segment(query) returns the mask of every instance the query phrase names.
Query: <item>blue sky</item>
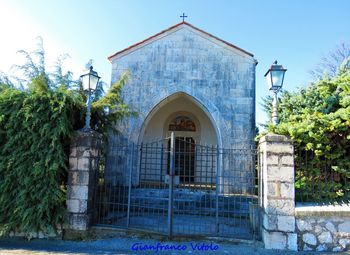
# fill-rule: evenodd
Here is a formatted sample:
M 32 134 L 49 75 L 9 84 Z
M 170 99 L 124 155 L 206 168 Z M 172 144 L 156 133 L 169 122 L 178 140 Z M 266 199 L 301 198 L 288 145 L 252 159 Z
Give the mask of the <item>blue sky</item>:
M 67 61 L 66 68 L 74 71 L 76 77 L 81 74 L 85 64 L 90 59 L 94 59 L 94 68 L 106 82 L 110 82 L 111 66 L 106 57 L 114 53 L 146 38 L 181 21 L 180 16 L 184 11 L 188 16 L 187 21 L 195 26 L 253 53 L 258 62 L 256 75 L 257 97 L 257 123 L 266 121 L 266 117 L 259 104 L 261 98 L 269 93 L 263 76 L 271 63 L 276 59 L 288 69 L 285 79 L 285 89 L 292 90 L 308 84 L 311 78 L 308 72 L 315 67 L 322 57 L 342 42 L 350 42 L 350 0 L 324 0 L 312 1 L 300 0 L 286 1 L 267 0 L 263 1 L 241 0 L 178 0 L 174 1 L 162 0 L 102 0 L 98 1 L 68 0 L 53 1 L 41 0 L 0 0 L 0 70 L 8 72 L 11 65 L 20 61 L 15 52 L 20 49 L 34 50 L 37 35 L 43 37 L 48 59 L 48 66 L 52 65 L 56 56 L 67 52 L 71 58 Z

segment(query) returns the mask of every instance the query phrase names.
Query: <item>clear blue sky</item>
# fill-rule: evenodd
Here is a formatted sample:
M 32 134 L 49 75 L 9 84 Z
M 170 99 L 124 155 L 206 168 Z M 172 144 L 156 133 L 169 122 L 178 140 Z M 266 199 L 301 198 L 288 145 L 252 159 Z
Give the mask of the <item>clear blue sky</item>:
M 20 49 L 33 49 L 36 36 L 42 36 L 50 59 L 63 53 L 68 53 L 71 57 L 71 66 L 77 77 L 86 63 L 90 58 L 95 60 L 94 67 L 108 84 L 110 82 L 111 66 L 106 57 L 181 21 L 179 16 L 184 12 L 189 16 L 186 21 L 195 26 L 253 53 L 258 62 L 256 75 L 257 97 L 257 123 L 267 120 L 259 104 L 261 98 L 269 93 L 263 76 L 271 63 L 276 59 L 288 69 L 285 80 L 285 88 L 291 90 L 307 84 L 311 79 L 308 73 L 319 62 L 322 57 L 342 42 L 350 42 L 350 0 L 287 1 L 219 0 L 123 0 L 103 0 L 99 1 L 67 0 L 54 1 L 40 0 L 0 0 L 0 27 L 1 31 L 0 50 L 0 69 L 7 72 L 9 67 L 17 61 L 13 54 Z

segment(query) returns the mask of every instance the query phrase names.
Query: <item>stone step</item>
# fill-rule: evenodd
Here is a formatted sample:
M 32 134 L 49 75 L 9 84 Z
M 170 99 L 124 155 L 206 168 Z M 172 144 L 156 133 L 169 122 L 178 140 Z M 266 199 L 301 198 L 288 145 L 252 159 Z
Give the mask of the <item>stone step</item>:
M 201 202 L 207 201 L 207 204 L 211 202 L 216 201 L 216 196 L 215 192 L 210 193 L 204 192 L 187 192 L 174 190 L 173 194 L 173 198 L 180 201 L 185 200 Z M 146 192 L 141 191 L 137 190 L 132 190 L 131 195 L 132 198 L 154 199 L 158 199 L 160 200 L 164 199 L 168 199 L 169 195 L 169 190 L 154 190 Z M 234 203 L 239 202 L 254 202 L 258 199 L 256 197 L 249 195 L 240 194 L 228 195 L 218 194 L 219 202 Z M 124 199 L 128 196 L 128 192 L 116 192 L 109 195 L 112 201 L 117 199 L 121 200 Z
M 173 193 L 173 205 L 175 211 L 183 212 L 187 212 L 191 214 L 198 214 L 215 215 L 217 198 L 215 191 L 207 191 L 183 189 L 175 189 Z M 140 207 L 136 210 L 150 211 L 155 210 L 165 211 L 168 210 L 169 189 L 132 189 L 131 194 L 131 204 L 133 208 Z M 218 194 L 218 209 L 220 213 L 231 215 L 249 215 L 249 203 L 257 203 L 257 198 L 253 196 L 237 194 L 233 195 Z M 128 190 L 124 189 L 123 192 L 112 192 L 108 200 L 110 204 L 124 204 L 126 206 L 128 199 Z
M 184 211 L 194 211 L 192 210 L 201 211 L 205 211 L 216 210 L 216 204 L 209 204 L 201 203 L 190 201 L 182 201 L 174 200 L 173 206 L 176 209 Z M 137 206 L 145 208 L 154 209 L 161 209 L 166 210 L 168 207 L 168 199 L 161 199 L 163 200 L 156 199 L 152 199 L 147 200 L 143 199 L 131 199 L 131 206 Z M 249 213 L 249 203 L 238 203 L 227 205 L 228 204 L 218 203 L 218 210 L 221 212 L 239 212 L 243 214 Z

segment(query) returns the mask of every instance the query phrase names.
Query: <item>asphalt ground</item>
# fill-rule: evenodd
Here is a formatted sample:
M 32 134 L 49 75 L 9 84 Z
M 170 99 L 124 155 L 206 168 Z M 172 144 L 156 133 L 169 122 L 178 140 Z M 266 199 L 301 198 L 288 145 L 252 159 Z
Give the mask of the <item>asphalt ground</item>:
M 350 254 L 350 251 L 346 252 L 292 252 L 272 250 L 265 250 L 260 242 L 239 242 L 226 240 L 212 240 L 204 239 L 173 241 L 160 240 L 147 238 L 131 237 L 115 237 L 113 238 L 107 238 L 99 240 L 81 241 L 48 240 L 38 239 L 29 241 L 22 238 L 8 238 L 0 239 L 0 255 L 7 255 L 21 254 L 32 255 L 41 255 L 45 254 L 60 255 L 102 254 L 118 255 L 131 254 L 142 254 L 177 255 L 188 254 L 193 255 L 206 254 L 210 255 L 219 254 L 241 254 L 246 255 L 257 254 L 270 255 L 284 254 L 288 255 L 297 254 Z

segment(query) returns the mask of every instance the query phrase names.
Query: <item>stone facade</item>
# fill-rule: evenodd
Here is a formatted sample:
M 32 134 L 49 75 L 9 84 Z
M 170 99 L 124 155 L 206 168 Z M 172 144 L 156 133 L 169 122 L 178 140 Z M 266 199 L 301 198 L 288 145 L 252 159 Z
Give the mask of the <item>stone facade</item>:
M 294 180 L 294 171 L 293 146 L 291 140 L 284 136 L 272 134 L 267 134 L 260 139 L 259 143 L 260 181 L 259 185 L 260 191 L 260 205 L 262 209 L 262 227 L 261 234 L 266 249 L 297 250 L 297 236 L 295 228 Z
M 305 251 L 342 251 L 348 249 L 350 246 L 350 206 L 346 205 L 341 206 L 300 206 L 296 208 L 296 222 L 298 237 L 298 249 Z
M 120 128 L 125 138 L 136 143 L 141 142 L 143 126 L 147 118 L 155 107 L 170 96 L 181 92 L 193 98 L 206 112 L 216 128 L 219 137 L 217 143 L 223 147 L 242 146 L 252 146 L 255 133 L 255 67 L 257 63 L 251 54 L 218 39 L 198 29 L 187 23 L 181 23 L 137 45 L 110 57 L 112 65 L 112 83 L 118 80 L 123 72 L 127 71 L 131 72 L 131 78 L 123 88 L 123 98 L 126 104 L 139 113 L 138 117 L 126 119 Z
M 169 136 L 166 122 L 178 114 L 182 114 L 194 120 L 198 129 L 196 134 L 180 133 L 177 137 L 191 136 L 202 144 L 224 148 L 254 148 L 255 126 L 255 69 L 257 62 L 251 54 L 184 22 L 176 25 L 156 35 L 113 55 L 109 59 L 112 64 L 112 83 L 117 81 L 125 71 L 130 71 L 131 77 L 122 90 L 122 96 L 125 103 L 138 113 L 137 117 L 128 118 L 118 125 L 121 135 L 110 137 L 110 144 L 123 144 L 132 142 L 136 144 L 147 143 L 161 140 Z M 111 148 L 106 161 L 106 177 L 113 184 L 119 183 L 126 184 L 128 179 L 123 165 L 117 166 L 115 154 Z M 247 182 L 249 172 L 254 164 L 254 160 L 251 156 L 245 163 L 238 166 L 230 166 L 231 169 L 240 167 L 242 179 L 237 185 Z M 245 190 L 245 187 L 237 186 L 237 190 Z M 127 155 L 124 162 L 129 162 Z M 148 138 L 151 131 L 153 136 Z M 138 182 L 136 177 L 133 183 Z M 151 169 L 156 169 L 156 165 Z
M 98 168 L 98 162 L 101 150 L 101 135 L 94 131 L 86 132 L 77 131 L 72 139 L 69 161 L 68 183 L 67 198 L 66 205 L 67 203 L 68 221 L 68 228 L 72 230 L 87 230 L 90 224 L 92 213 L 93 194 L 96 181 L 95 179 Z

